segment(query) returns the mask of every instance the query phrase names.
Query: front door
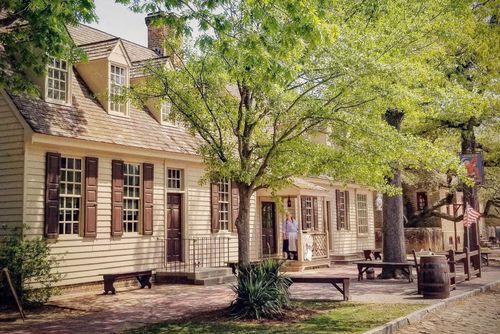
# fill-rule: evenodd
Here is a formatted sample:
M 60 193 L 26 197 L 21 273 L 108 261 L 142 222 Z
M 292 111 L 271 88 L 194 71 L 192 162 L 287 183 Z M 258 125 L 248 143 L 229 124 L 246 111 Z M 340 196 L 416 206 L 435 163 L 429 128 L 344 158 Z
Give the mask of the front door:
M 169 262 L 182 260 L 182 223 L 181 219 L 182 215 L 181 206 L 181 194 L 168 194 L 167 199 L 167 261 Z
M 264 256 L 274 254 L 276 253 L 276 241 L 275 236 L 276 224 L 275 219 L 276 215 L 275 204 L 274 202 L 262 202 L 262 248 Z

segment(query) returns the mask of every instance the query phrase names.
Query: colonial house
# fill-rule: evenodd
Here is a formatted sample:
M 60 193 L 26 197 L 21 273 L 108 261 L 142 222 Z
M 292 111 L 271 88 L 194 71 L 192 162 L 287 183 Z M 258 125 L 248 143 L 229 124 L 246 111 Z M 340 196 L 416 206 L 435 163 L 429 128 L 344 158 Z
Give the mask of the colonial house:
M 159 101 L 149 102 L 142 108 L 111 98 L 119 95 L 123 88 L 141 81 L 145 75 L 143 69 L 148 62 L 170 67 L 169 57 L 162 52 L 158 39 L 164 30 L 148 25 L 148 48 L 84 25 L 66 27 L 70 36 L 89 56 L 86 62 L 71 64 L 63 60 L 53 59 L 47 66 L 47 75 L 42 78 L 32 76 L 32 80 L 40 87 L 41 95 L 36 97 L 15 95 L 7 91 L 0 92 L 0 234 L 11 228 L 24 226 L 25 238 L 44 237 L 51 242 L 52 253 L 60 258 L 58 271 L 64 275 L 63 285 L 97 282 L 102 279 L 100 274 L 149 269 L 160 272 L 222 266 L 237 259 L 237 235 L 234 225 L 237 212 L 237 193 L 228 179 L 212 184 L 200 184 L 205 169 L 197 150 L 198 140 L 183 128 L 168 121 L 168 105 Z M 309 249 L 309 256 L 301 250 L 295 269 L 300 270 L 310 265 L 330 265 L 330 255 L 349 255 L 374 246 L 373 190 L 354 184 L 343 185 L 324 178 L 297 178 L 292 186 L 273 195 L 267 190 L 257 191 L 252 202 L 251 233 L 251 257 L 255 260 L 267 255 L 282 256 L 281 224 L 285 210 L 293 214 L 300 223 L 299 250 Z

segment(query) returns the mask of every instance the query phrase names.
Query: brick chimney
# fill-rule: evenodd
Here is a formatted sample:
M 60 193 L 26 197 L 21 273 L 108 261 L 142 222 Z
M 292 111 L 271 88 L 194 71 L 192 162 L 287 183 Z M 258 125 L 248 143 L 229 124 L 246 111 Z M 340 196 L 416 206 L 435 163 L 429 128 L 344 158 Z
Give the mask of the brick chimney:
M 148 29 L 148 48 L 154 50 L 158 55 L 163 56 L 172 56 L 169 51 L 163 43 L 165 39 L 172 38 L 172 43 L 174 39 L 172 28 L 165 24 L 161 25 L 160 22 L 155 22 L 155 17 L 163 16 L 176 15 L 172 13 L 157 12 L 148 14 L 145 20 L 146 25 Z

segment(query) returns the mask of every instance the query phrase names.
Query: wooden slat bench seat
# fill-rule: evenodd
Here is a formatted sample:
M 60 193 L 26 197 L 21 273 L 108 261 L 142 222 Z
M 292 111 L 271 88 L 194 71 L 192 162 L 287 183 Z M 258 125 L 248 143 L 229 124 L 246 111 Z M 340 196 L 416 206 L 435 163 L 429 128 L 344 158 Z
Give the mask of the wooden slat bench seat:
M 332 284 L 343 296 L 344 301 L 349 300 L 350 296 L 349 291 L 350 279 L 347 277 L 332 277 L 310 276 L 289 276 L 293 284 L 294 283 L 312 283 L 310 284 L 325 283 Z M 342 289 L 338 284 L 342 283 Z
M 363 274 L 367 269 L 372 268 L 381 268 L 388 267 L 392 269 L 399 269 L 403 271 L 408 277 L 409 282 L 413 282 L 413 278 L 412 271 L 413 263 L 409 262 L 400 262 L 402 263 L 394 262 L 385 262 L 367 261 L 355 262 L 358 268 L 358 281 L 363 280 Z
M 126 272 L 120 273 L 106 274 L 102 274 L 104 281 L 104 294 L 108 294 L 108 291 L 115 295 L 116 291 L 113 285 L 116 279 L 136 278 L 140 284 L 142 290 L 146 285 L 150 290 L 151 286 L 150 279 L 152 275 L 152 270 L 145 270 L 147 271 Z

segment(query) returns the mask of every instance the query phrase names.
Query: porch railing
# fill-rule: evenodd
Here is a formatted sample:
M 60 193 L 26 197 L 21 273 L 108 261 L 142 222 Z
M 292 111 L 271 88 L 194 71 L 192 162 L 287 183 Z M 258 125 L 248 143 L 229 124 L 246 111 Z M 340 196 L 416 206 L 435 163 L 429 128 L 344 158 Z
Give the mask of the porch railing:
M 314 259 L 325 258 L 329 258 L 328 241 L 327 232 L 313 232 L 312 234 L 313 238 L 312 257 Z
M 230 237 L 193 237 L 191 238 L 182 239 L 181 253 L 178 259 L 172 260 L 174 259 L 169 258 L 167 240 L 164 240 L 165 244 L 165 252 L 166 256 L 165 261 L 165 270 L 168 272 L 195 272 L 202 268 L 226 267 L 230 259 Z
M 329 239 L 327 231 L 323 232 L 315 231 L 300 231 L 298 237 L 298 251 L 299 249 L 298 260 L 300 261 L 304 261 L 306 256 L 305 252 L 308 244 L 310 244 L 311 249 L 312 253 L 312 260 L 321 259 L 325 259 L 329 258 Z

